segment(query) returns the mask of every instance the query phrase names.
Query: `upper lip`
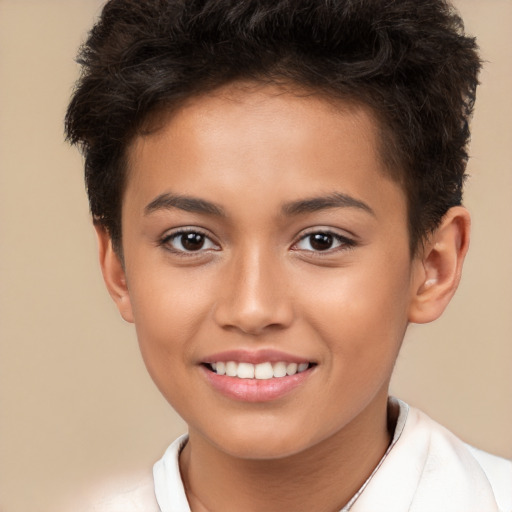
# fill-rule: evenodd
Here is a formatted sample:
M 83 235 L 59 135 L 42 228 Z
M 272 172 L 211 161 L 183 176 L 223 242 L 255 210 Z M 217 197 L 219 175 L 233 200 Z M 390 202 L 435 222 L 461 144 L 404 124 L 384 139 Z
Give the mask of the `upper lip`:
M 256 364 L 267 362 L 275 363 L 279 362 L 296 363 L 309 363 L 314 362 L 309 359 L 304 357 L 295 355 L 272 349 L 247 350 L 241 349 L 235 349 L 216 353 L 208 356 L 201 360 L 202 363 L 207 363 L 226 362 L 230 361 L 241 362 Z

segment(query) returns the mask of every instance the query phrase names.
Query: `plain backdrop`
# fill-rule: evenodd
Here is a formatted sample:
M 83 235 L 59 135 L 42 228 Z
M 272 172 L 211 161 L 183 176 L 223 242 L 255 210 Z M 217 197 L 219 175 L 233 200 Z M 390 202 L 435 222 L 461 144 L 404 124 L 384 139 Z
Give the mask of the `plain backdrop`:
M 121 320 L 102 283 L 83 184 L 81 156 L 63 141 L 63 116 L 78 70 L 74 57 L 103 2 L 96 0 L 0 0 L 0 453 L 0 511 L 5 512 L 60 512 L 64 502 L 106 479 L 150 467 L 185 426 L 155 389 L 141 362 L 133 328 Z M 442 320 L 428 326 L 412 326 L 397 364 L 392 393 L 423 409 L 468 442 L 504 456 L 512 457 L 512 35 L 512 2 L 508 0 L 460 0 L 455 3 L 462 12 L 469 33 L 477 35 L 485 62 L 474 120 L 466 204 L 473 216 L 472 244 L 460 290 Z

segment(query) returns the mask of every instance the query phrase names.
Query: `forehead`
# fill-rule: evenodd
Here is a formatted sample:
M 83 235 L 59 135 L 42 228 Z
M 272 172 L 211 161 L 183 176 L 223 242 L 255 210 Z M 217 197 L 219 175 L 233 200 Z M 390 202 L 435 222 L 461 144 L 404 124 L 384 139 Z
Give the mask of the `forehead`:
M 264 198 L 269 204 L 271 196 L 282 202 L 293 201 L 299 196 L 340 192 L 357 196 L 361 194 L 379 203 L 379 184 L 390 181 L 380 154 L 379 126 L 370 109 L 354 102 L 335 101 L 300 90 L 291 90 L 280 87 L 249 84 L 232 84 L 208 94 L 191 99 L 167 115 L 161 115 L 147 134 L 136 137 L 129 149 L 128 189 L 147 200 L 168 189 L 189 195 L 197 195 L 199 189 L 204 198 L 214 201 L 219 192 L 231 191 L 235 194 L 250 190 L 254 198 Z M 271 182 L 274 187 L 270 194 L 266 187 Z
M 244 137 L 255 143 L 265 143 L 273 128 L 277 127 L 281 139 L 289 133 L 290 139 L 302 134 L 310 139 L 313 131 L 321 135 L 316 128 L 323 127 L 328 128 L 333 136 L 329 142 L 338 144 L 343 144 L 343 139 L 338 137 L 337 129 L 347 121 L 362 128 L 359 134 L 372 152 L 380 150 L 380 124 L 369 106 L 351 99 L 341 100 L 293 85 L 271 85 L 254 82 L 234 82 L 204 94 L 193 96 L 178 104 L 168 108 L 163 108 L 150 115 L 128 149 L 129 156 L 134 156 L 139 148 L 150 140 L 155 143 L 169 137 L 171 132 L 183 138 L 188 134 L 196 140 L 202 136 L 210 137 L 215 134 L 220 144 L 222 132 L 226 135 L 226 143 L 232 143 L 234 131 L 238 141 Z M 297 127 L 295 130 L 284 132 L 279 129 L 279 124 Z M 271 150 L 271 146 L 267 144 L 267 149 Z M 311 128 L 307 134 L 307 127 Z M 322 145 L 318 139 L 318 146 Z

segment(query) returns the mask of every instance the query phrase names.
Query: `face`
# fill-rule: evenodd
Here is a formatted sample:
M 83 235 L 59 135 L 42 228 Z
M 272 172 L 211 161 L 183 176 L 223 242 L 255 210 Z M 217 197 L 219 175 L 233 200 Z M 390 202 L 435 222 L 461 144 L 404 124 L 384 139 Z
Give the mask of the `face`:
M 318 97 L 296 95 L 276 88 L 231 86 L 190 102 L 172 115 L 160 130 L 136 139 L 130 149 L 128 178 L 122 214 L 126 293 L 120 309 L 126 319 L 135 323 L 144 361 L 158 388 L 188 424 L 191 434 L 232 455 L 256 458 L 282 457 L 306 450 L 359 424 L 363 428 L 385 409 L 388 382 L 407 325 L 416 262 L 410 258 L 405 195 L 399 185 L 387 177 L 377 151 L 376 124 L 367 109 L 347 104 L 333 105 Z

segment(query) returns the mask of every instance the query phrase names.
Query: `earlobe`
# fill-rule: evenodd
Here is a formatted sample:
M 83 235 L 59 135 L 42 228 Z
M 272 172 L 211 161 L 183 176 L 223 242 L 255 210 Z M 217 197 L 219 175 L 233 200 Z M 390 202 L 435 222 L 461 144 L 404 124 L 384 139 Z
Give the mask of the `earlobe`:
M 128 322 L 133 323 L 133 315 L 128 287 L 127 285 L 125 271 L 121 260 L 112 245 L 112 240 L 106 229 L 100 225 L 95 225 L 98 243 L 99 260 L 104 280 L 109 293 L 116 304 L 123 318 Z
M 469 246 L 470 228 L 470 217 L 468 212 L 464 207 L 458 206 L 450 209 L 445 215 L 440 225 L 425 243 L 421 255 L 417 257 L 413 278 L 413 297 L 410 305 L 409 316 L 409 321 L 415 323 L 428 323 L 438 318 L 444 311 L 454 294 L 460 281 L 464 259 Z

